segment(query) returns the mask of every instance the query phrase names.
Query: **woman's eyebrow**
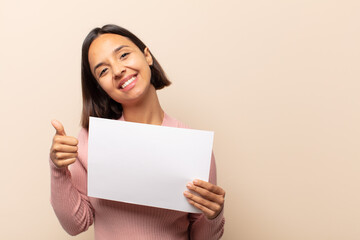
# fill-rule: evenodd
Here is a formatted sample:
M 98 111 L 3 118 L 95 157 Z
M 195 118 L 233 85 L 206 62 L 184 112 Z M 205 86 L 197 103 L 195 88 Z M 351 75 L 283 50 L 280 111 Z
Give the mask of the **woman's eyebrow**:
M 113 50 L 113 53 L 115 53 L 121 50 L 121 49 L 125 47 L 130 47 L 126 45 L 122 45 L 118 47 Z
M 118 52 L 119 51 L 123 48 L 126 47 L 130 47 L 126 45 L 120 45 L 120 46 L 114 49 L 113 52 L 114 53 Z M 96 69 L 105 63 L 101 62 L 95 66 L 93 71 L 94 71 L 95 74 Z

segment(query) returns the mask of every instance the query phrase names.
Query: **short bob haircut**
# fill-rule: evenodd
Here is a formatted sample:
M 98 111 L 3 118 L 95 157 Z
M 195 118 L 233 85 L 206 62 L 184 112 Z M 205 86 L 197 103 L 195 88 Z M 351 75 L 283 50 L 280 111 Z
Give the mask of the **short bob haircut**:
M 91 71 L 88 56 L 89 49 L 92 42 L 99 36 L 103 34 L 110 33 L 120 35 L 125 37 L 132 41 L 143 53 L 146 46 L 141 40 L 128 30 L 116 25 L 108 24 L 100 28 L 95 28 L 88 34 L 83 43 L 82 48 L 81 75 L 83 106 L 81 120 L 82 127 L 88 130 L 89 124 L 89 117 L 91 116 L 112 119 L 119 119 L 122 115 L 122 105 L 114 100 L 103 90 L 94 77 Z M 161 66 L 150 51 L 154 63 L 150 66 L 151 72 L 151 83 L 156 89 L 161 89 L 171 84 Z

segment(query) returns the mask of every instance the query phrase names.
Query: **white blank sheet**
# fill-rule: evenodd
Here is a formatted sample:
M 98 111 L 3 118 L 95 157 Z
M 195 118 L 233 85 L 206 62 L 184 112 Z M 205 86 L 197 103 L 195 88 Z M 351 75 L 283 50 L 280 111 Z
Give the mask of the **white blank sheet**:
M 88 147 L 88 196 L 105 199 L 143 205 L 194 213 L 201 212 L 188 203 L 182 192 L 187 191 L 186 184 L 195 179 L 201 179 L 208 182 L 214 133 L 209 131 L 178 128 L 152 125 L 90 117 Z

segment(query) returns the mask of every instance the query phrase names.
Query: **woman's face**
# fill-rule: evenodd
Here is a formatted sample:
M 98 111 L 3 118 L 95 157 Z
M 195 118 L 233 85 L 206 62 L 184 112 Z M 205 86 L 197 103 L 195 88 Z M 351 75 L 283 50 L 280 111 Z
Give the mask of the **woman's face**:
M 136 103 L 143 96 L 147 93 L 149 89 L 152 85 L 150 84 L 151 72 L 149 65 L 152 65 L 152 57 L 147 47 L 143 52 L 129 39 L 120 35 L 114 34 L 102 34 L 95 39 L 91 44 L 89 50 L 89 62 L 91 70 L 95 78 L 104 91 L 114 100 L 124 105 Z

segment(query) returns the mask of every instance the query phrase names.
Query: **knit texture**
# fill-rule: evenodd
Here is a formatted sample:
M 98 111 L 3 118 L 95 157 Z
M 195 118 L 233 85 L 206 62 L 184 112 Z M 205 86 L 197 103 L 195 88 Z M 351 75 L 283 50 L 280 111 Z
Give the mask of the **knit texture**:
M 178 240 L 192 239 L 199 240 L 212 240 L 219 239 L 223 235 L 225 219 L 222 211 L 215 219 L 209 220 L 202 214 L 196 214 L 139 205 L 101 199 L 87 196 L 87 164 L 88 142 L 88 132 L 82 127 L 78 136 L 78 160 L 68 168 L 57 168 L 50 159 L 51 179 L 51 203 L 58 219 L 65 231 L 71 235 L 76 235 L 85 231 L 94 223 L 95 240 L 139 239 L 144 240 L 167 240 L 171 239 Z M 162 126 L 187 128 L 184 124 L 169 116 L 165 113 Z M 216 168 L 214 155 L 212 155 L 209 179 L 209 182 L 216 184 Z M 124 120 L 122 116 L 119 120 Z

